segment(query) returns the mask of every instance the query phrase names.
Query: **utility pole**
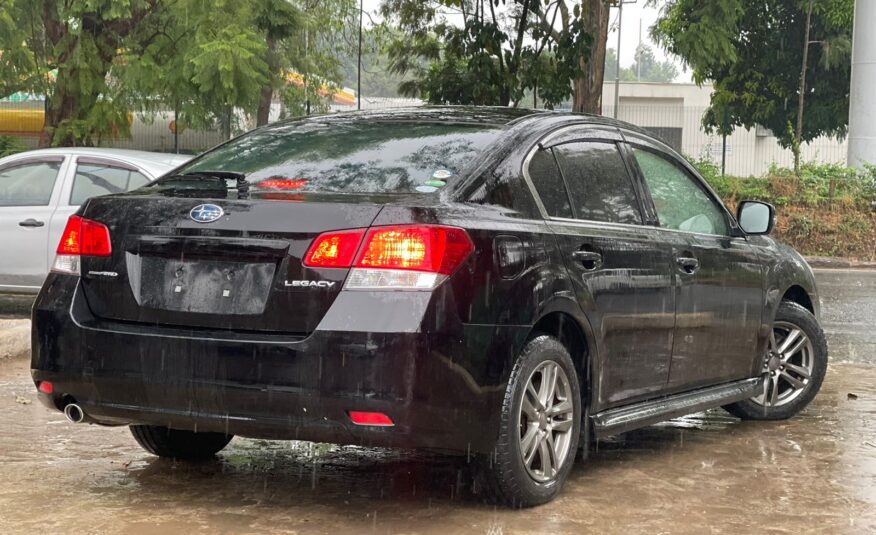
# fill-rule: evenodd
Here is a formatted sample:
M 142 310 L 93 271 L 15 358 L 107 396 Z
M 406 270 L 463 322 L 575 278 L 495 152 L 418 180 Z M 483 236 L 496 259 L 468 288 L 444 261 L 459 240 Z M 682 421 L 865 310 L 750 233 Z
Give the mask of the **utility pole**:
M 798 102 L 798 107 L 794 145 L 794 166 L 795 174 L 799 175 L 800 163 L 800 155 L 802 132 L 805 94 L 806 86 L 806 77 L 810 40 L 811 18 L 814 0 L 809 0 L 806 21 L 802 64 Z
M 362 58 L 363 36 L 363 30 L 364 0 L 360 0 L 360 10 L 359 25 L 358 46 L 357 73 L 357 110 L 361 110 L 361 97 L 362 93 L 361 84 Z
M 616 70 L 615 85 L 614 104 L 613 117 L 618 118 L 619 100 L 620 67 L 621 47 L 622 12 L 623 5 L 626 3 L 633 4 L 637 1 L 635 0 L 617 0 L 618 12 L 618 33 L 616 61 Z
M 873 30 L 876 25 L 876 3 L 872 0 L 855 0 L 852 60 L 850 92 L 849 129 L 847 163 L 851 166 L 863 169 L 865 163 L 876 164 L 876 102 L 873 98 L 873 94 L 876 89 L 876 34 Z
M 623 0 L 618 0 L 618 33 L 616 57 L 616 69 L 615 86 L 614 103 L 613 116 L 615 119 L 618 117 L 619 99 L 620 66 L 621 42 L 622 14 Z

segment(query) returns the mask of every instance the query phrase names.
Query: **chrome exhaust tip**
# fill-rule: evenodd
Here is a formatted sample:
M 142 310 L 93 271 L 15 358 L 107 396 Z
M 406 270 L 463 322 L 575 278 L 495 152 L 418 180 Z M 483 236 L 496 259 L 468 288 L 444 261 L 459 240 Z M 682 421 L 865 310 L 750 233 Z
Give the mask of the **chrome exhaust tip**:
M 66 418 L 72 423 L 79 423 L 83 422 L 85 418 L 85 414 L 81 407 L 74 403 L 70 403 L 64 407 L 63 411 Z

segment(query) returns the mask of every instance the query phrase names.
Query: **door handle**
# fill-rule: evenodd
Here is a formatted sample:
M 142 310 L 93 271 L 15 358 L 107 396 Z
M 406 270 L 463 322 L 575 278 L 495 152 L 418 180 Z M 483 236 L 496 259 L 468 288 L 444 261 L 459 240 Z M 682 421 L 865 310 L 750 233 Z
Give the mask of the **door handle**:
M 676 260 L 679 267 L 684 273 L 691 274 L 695 273 L 699 268 L 699 262 L 696 258 L 688 257 L 678 257 Z
M 32 218 L 27 219 L 19 222 L 19 226 L 24 227 L 44 227 L 45 223 Z
M 580 250 L 573 252 L 573 257 L 583 264 L 584 269 L 589 271 L 597 269 L 602 266 L 603 258 L 601 254 L 595 251 Z

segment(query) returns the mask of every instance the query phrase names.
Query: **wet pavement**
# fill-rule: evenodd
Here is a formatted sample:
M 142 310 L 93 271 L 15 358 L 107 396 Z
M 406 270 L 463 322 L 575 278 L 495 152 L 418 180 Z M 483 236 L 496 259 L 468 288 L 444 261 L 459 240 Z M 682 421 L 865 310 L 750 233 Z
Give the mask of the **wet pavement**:
M 679 419 L 600 442 L 587 462 L 576 465 L 562 495 L 551 504 L 519 512 L 490 506 L 472 485 L 466 459 L 411 452 L 243 439 L 236 438 L 215 460 L 195 464 L 160 460 L 141 451 L 126 429 L 68 424 L 60 413 L 50 412 L 36 402 L 25 361 L 18 359 L 0 365 L 0 533 L 321 533 L 631 533 L 771 532 L 776 533 L 876 533 L 876 366 L 837 363 L 830 370 L 822 393 L 802 415 L 784 423 L 741 422 L 720 410 Z
M 876 270 L 843 270 L 816 270 L 817 283 L 822 302 L 822 314 L 821 321 L 828 339 L 831 358 L 840 361 L 852 361 L 876 364 Z
M 0 360 L 0 534 L 44 532 L 112 534 L 223 533 L 400 533 L 417 534 L 482 533 L 494 535 L 510 533 L 876 533 L 876 328 L 876 272 L 819 271 L 818 275 L 824 305 L 823 318 L 831 346 L 831 365 L 821 393 L 803 414 L 786 422 L 742 422 L 719 410 L 674 420 L 597 443 L 588 460 L 575 466 L 563 493 L 553 503 L 520 512 L 490 505 L 472 480 L 467 459 L 415 452 L 242 439 L 237 438 L 214 460 L 194 464 L 161 460 L 142 452 L 126 429 L 68 424 L 62 415 L 38 405 L 25 358 Z

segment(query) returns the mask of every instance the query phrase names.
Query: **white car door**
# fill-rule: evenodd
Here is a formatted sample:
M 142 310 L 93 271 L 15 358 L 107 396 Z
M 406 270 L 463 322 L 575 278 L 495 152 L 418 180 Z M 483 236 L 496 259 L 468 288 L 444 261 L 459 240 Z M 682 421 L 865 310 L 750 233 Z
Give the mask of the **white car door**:
M 0 245 L 0 291 L 23 292 L 31 293 L 39 290 L 48 271 L 50 261 L 46 254 L 49 240 L 50 225 L 64 185 L 69 159 L 62 155 L 47 155 L 21 158 L 6 162 L 0 168 Z

